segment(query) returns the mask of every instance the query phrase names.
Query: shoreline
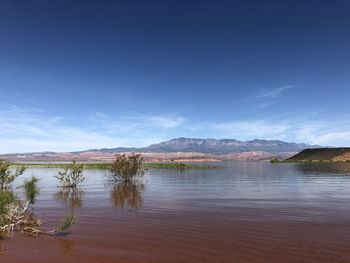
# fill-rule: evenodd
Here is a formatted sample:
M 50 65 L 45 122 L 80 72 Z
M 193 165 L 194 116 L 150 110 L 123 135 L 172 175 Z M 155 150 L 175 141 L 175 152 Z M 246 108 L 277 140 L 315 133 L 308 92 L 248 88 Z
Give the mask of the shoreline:
M 166 163 L 144 162 L 144 169 L 173 169 L 177 170 L 194 169 L 219 169 L 223 167 L 219 165 L 209 164 L 202 164 L 184 163 L 180 162 L 172 163 Z M 12 163 L 12 167 L 36 168 L 60 168 L 64 169 L 68 167 L 72 164 L 69 162 L 65 163 Z M 83 162 L 79 163 L 82 164 L 84 169 L 97 169 L 106 170 L 111 168 L 112 162 L 107 162 Z

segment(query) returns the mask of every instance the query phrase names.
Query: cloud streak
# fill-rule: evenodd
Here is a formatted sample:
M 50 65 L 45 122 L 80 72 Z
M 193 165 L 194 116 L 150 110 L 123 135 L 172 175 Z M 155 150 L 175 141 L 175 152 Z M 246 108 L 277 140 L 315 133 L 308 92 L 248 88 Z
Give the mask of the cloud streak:
M 267 120 L 258 120 L 231 122 L 221 123 L 213 126 L 217 133 L 221 134 L 222 137 L 232 137 L 244 140 L 250 140 L 255 138 L 262 139 L 266 139 L 283 140 L 302 143 L 315 144 L 326 146 L 350 146 L 350 123 L 342 123 L 342 125 L 336 122 L 316 121 L 318 120 L 308 121 L 299 119 L 287 120 Z
M 251 102 L 253 102 L 256 108 L 259 109 L 263 109 L 267 108 L 276 102 L 278 98 L 279 98 L 284 95 L 287 91 L 292 89 L 295 87 L 292 85 L 285 85 L 272 89 L 264 90 L 261 92 L 249 97 L 245 98 L 244 101 Z
M 292 89 L 295 86 L 291 85 L 285 85 L 280 87 L 268 90 L 264 90 L 264 91 L 255 96 L 255 99 L 275 99 L 279 97 L 288 90 Z
M 74 151 L 94 148 L 140 146 L 146 146 L 152 143 L 156 143 L 165 138 L 164 134 L 169 129 L 173 129 L 183 124 L 185 119 L 174 115 L 168 116 L 150 116 L 138 114 L 129 114 L 116 117 L 97 113 L 76 124 L 69 123 L 63 118 L 59 116 L 47 116 L 45 112 L 41 112 L 31 109 L 23 108 L 13 105 L 6 105 L 6 108 L 0 109 L 0 153 L 34 152 L 39 151 Z

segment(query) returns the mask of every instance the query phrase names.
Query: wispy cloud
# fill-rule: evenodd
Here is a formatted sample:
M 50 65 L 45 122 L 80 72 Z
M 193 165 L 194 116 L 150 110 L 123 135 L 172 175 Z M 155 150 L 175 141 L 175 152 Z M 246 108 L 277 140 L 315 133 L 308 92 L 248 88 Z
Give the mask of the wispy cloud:
M 167 139 L 180 136 L 222 138 L 233 138 L 241 140 L 262 139 L 272 139 L 333 146 L 350 146 L 350 122 L 338 121 L 327 121 L 315 118 L 311 120 L 301 118 L 287 119 L 275 116 L 274 118 L 264 119 L 237 120 L 222 122 L 209 121 L 205 123 L 198 122 L 175 115 L 148 115 L 136 113 L 128 113 L 116 115 L 110 115 L 102 113 L 96 113 L 90 116 L 80 118 L 77 122 L 72 122 L 60 116 L 51 116 L 46 112 L 39 109 L 22 108 L 14 105 L 6 105 L 6 107 L 0 107 L 0 153 L 47 151 L 72 151 L 96 148 L 129 147 L 146 146 Z
M 173 116 L 153 116 L 147 118 L 147 119 L 156 126 L 159 126 L 163 128 L 172 128 L 177 127 L 184 123 L 185 121 L 185 119 L 181 117 Z
M 44 151 L 72 151 L 85 149 L 111 147 L 128 146 L 144 146 L 158 142 L 165 138 L 165 131 L 169 129 L 173 129 L 185 122 L 184 118 L 173 115 L 169 116 L 151 116 L 136 114 L 131 114 L 115 117 L 99 113 L 86 119 L 82 118 L 79 120 L 79 124 L 70 123 L 60 116 L 49 116 L 44 112 L 40 112 L 34 109 L 23 108 L 13 105 L 8 105 L 0 109 L 0 137 L 1 153 Z
M 255 96 L 255 99 L 274 99 L 279 97 L 288 90 L 292 89 L 295 86 L 291 85 L 284 85 L 286 86 L 281 86 L 273 89 L 265 90 L 264 91 L 260 93 Z
M 249 102 L 254 104 L 254 106 L 258 109 L 264 109 L 270 106 L 276 102 L 278 98 L 279 98 L 284 95 L 287 91 L 292 89 L 295 87 L 292 85 L 286 85 L 271 89 L 266 89 L 244 99 L 244 101 L 249 101 Z
M 276 123 L 277 122 L 272 122 L 266 121 L 259 120 L 255 121 L 241 121 L 221 123 L 214 125 L 213 128 L 218 132 L 226 136 L 236 138 L 240 138 L 244 140 L 248 140 L 254 138 L 276 139 L 277 138 L 282 139 L 286 139 L 289 131 L 290 125 L 287 123 L 280 122 Z
M 341 123 L 333 121 L 329 122 L 321 121 L 312 121 L 312 122 L 301 125 L 299 127 L 295 132 L 295 138 L 298 140 L 316 144 L 332 146 L 350 146 L 350 122 L 341 122 Z
M 100 113 L 95 113 L 89 117 L 91 124 L 95 127 L 102 127 L 111 131 L 130 132 L 130 131 L 143 130 L 146 128 L 166 129 L 175 128 L 183 124 L 186 120 L 182 117 L 174 115 L 147 115 L 139 113 L 128 113 L 116 115 L 111 115 Z
M 329 146 L 350 146 L 350 123 L 344 123 L 330 122 L 318 120 L 307 121 L 303 119 L 281 120 L 271 120 L 268 119 L 264 120 L 257 120 L 221 123 L 214 126 L 214 129 L 224 137 L 232 137 L 244 140 L 248 140 L 256 138 L 261 139 L 269 139 L 284 140 L 288 141 Z

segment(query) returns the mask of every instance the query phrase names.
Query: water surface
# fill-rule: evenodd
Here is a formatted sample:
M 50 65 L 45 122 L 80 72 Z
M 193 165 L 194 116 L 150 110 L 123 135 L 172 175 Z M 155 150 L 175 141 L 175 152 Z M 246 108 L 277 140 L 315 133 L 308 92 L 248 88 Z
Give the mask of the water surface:
M 43 218 L 47 226 L 54 226 L 66 213 L 74 213 L 80 220 L 70 231 L 60 236 L 35 238 L 21 237 L 0 241 L 0 262 L 182 262 L 350 262 L 350 164 L 273 164 L 261 162 L 235 162 L 224 164 L 224 169 L 212 170 L 193 170 L 181 172 L 165 170 L 150 170 L 141 182 L 133 185 L 111 184 L 106 179 L 106 172 L 99 170 L 85 170 L 87 180 L 81 190 L 76 192 L 62 191 L 57 187 L 57 181 L 53 177 L 60 169 L 28 169 L 22 177 L 17 180 L 16 185 L 20 185 L 24 179 L 34 175 L 40 178 L 41 191 L 34 208 L 36 215 Z

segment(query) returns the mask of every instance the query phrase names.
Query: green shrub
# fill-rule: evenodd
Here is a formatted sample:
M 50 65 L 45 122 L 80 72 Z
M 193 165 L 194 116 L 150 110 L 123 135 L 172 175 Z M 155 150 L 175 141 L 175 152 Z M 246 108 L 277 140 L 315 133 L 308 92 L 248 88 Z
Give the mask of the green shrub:
M 274 157 L 269 161 L 272 163 L 277 163 L 281 162 L 278 158 Z
M 9 223 L 8 222 L 3 215 L 4 215 L 7 213 L 8 209 L 8 205 L 16 200 L 16 199 L 12 191 L 0 191 L 0 227 L 1 227 L 7 223 Z
M 31 179 L 25 180 L 23 185 L 22 186 L 23 189 L 27 200 L 32 204 L 34 203 L 36 198 L 39 193 L 39 189 L 38 184 L 39 179 L 33 176 Z
M 144 161 L 142 155 L 140 154 L 133 154 L 129 155 L 121 154 L 117 154 L 115 159 L 112 164 L 111 171 L 112 178 L 116 181 L 128 182 L 136 180 L 144 175 L 144 164 L 143 166 Z
M 75 188 L 82 184 L 86 179 L 83 174 L 83 169 L 84 171 L 83 165 L 79 164 L 77 164 L 74 160 L 73 163 L 67 167 L 66 166 L 65 170 L 59 172 L 55 177 L 56 178 L 60 181 L 60 186 L 64 188 Z
M 25 170 L 25 168 L 23 167 L 18 168 L 14 171 L 11 171 L 10 167 L 11 165 L 11 163 L 3 160 L 0 160 L 0 191 L 3 191 L 10 188 L 12 183 L 18 176 L 22 175 Z

